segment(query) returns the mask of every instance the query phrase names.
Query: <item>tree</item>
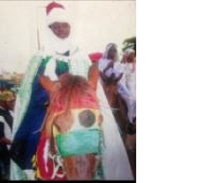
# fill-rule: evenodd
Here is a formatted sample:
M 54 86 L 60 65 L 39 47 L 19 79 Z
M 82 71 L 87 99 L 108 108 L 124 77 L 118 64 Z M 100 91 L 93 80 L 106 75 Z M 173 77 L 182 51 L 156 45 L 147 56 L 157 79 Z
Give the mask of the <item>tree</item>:
M 136 37 L 130 37 L 132 38 L 128 38 L 123 41 L 123 45 L 124 45 L 122 49 L 123 49 L 124 52 L 127 48 L 131 48 L 135 50 L 136 50 Z

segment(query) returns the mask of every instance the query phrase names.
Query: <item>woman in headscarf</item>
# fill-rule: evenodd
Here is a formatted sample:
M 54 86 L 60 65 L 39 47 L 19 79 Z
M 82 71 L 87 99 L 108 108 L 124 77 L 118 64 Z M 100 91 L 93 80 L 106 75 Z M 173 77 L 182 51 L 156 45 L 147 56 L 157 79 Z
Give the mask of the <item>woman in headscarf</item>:
M 120 63 L 118 62 L 119 60 L 117 48 L 117 45 L 113 43 L 109 43 L 106 47 L 105 54 L 104 52 L 103 57 L 99 62 L 99 68 L 101 75 L 102 79 L 117 80 L 117 79 L 120 80 L 123 74 Z
M 44 90 L 41 84 L 42 76 L 56 83 L 63 74 L 68 73 L 81 76 L 87 78 L 88 76 L 88 71 L 91 64 L 90 60 L 87 55 L 80 51 L 78 47 L 72 42 L 71 34 L 72 24 L 70 16 L 63 5 L 53 2 L 46 7 L 47 17 L 47 32 L 50 37 L 47 39 L 46 50 L 35 55 L 30 62 L 21 85 L 17 98 L 17 103 L 15 109 L 15 114 L 13 135 L 14 139 L 13 144 L 11 149 L 14 162 L 12 162 L 11 175 L 11 180 L 35 179 L 32 160 L 36 152 L 38 143 L 40 139 L 41 131 L 49 102 L 49 96 L 48 92 Z M 105 107 L 108 105 L 100 83 L 98 83 L 97 90 L 97 94 L 102 114 L 104 118 L 104 122 L 103 129 L 105 146 L 103 154 L 103 170 L 105 179 L 128 180 L 132 180 L 133 178 L 127 156 L 118 131 L 114 122 L 114 118 L 110 110 Z
M 131 79 L 133 78 L 132 76 L 134 73 L 132 66 L 133 66 L 133 63 L 131 54 L 134 53 L 134 50 L 126 50 L 123 56 L 123 60 L 121 64 L 119 61 L 117 49 L 117 45 L 113 43 L 111 43 L 107 45 L 105 53 L 104 53 L 103 57 L 99 62 L 99 69 L 101 74 L 102 82 L 106 81 L 111 83 L 113 82 L 117 82 L 118 87 L 117 89 L 119 93 L 125 101 L 128 108 L 128 121 L 129 123 L 133 123 L 133 119 L 134 119 L 136 115 L 135 112 L 135 89 L 134 91 L 135 86 Z
M 128 114 L 129 122 L 132 123 L 136 116 L 136 62 L 135 51 L 132 49 L 126 49 L 123 55 L 122 62 L 124 70 L 122 79 L 121 80 L 119 88 L 119 92 L 122 96 L 126 103 L 128 108 Z
M 131 163 L 133 170 L 135 176 L 136 174 L 136 54 L 135 50 L 131 49 L 126 49 L 123 55 L 122 62 L 123 63 L 125 68 L 123 78 L 125 84 L 128 90 L 128 93 L 124 95 L 123 94 L 123 90 L 121 90 L 121 92 L 124 97 L 124 99 L 128 105 L 129 114 L 128 112 L 128 114 L 130 119 L 133 119 L 132 123 L 128 123 L 128 128 L 127 134 L 125 138 L 125 143 L 128 150 L 129 157 L 131 157 L 130 163 Z

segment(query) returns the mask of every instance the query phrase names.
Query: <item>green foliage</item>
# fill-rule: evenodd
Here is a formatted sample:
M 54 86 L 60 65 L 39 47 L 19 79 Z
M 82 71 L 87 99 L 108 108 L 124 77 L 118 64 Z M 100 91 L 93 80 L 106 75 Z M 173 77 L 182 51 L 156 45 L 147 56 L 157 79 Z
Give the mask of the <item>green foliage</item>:
M 127 48 L 131 48 L 135 50 L 136 50 L 136 37 L 130 37 L 132 38 L 128 38 L 123 41 L 123 45 L 124 45 L 122 49 L 123 49 L 124 52 Z

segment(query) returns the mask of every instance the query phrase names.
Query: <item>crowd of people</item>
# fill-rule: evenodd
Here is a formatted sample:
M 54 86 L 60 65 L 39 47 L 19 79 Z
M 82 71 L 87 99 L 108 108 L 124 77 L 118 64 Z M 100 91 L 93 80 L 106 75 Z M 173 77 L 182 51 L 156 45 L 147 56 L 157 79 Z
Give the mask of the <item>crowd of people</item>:
M 123 53 L 123 57 L 119 58 L 117 45 L 113 43 L 108 44 L 102 58 L 98 60 L 98 64 L 93 64 L 86 53 L 79 48 L 73 41 L 71 37 L 71 21 L 67 15 L 65 7 L 59 3 L 53 2 L 48 4 L 46 8 L 47 22 L 46 30 L 49 37 L 46 49 L 35 54 L 30 61 L 19 89 L 16 100 L 0 96 L 0 115 L 4 116 L 0 121 L 0 132 L 1 153 L 3 148 L 4 154 L 0 156 L 1 160 L 0 164 L 1 176 L 9 180 L 100 180 L 134 180 L 134 176 L 130 166 L 129 159 L 111 108 L 104 90 L 105 90 L 104 83 L 117 82 L 117 92 L 122 96 L 127 108 L 127 114 L 128 134 L 131 135 L 136 133 L 133 127 L 136 123 L 136 52 L 132 49 L 128 49 Z M 8 111 L 14 109 L 7 104 L 12 104 L 15 100 L 15 106 L 13 119 Z M 6 127 L 10 127 L 10 135 L 8 138 L 4 132 Z M 75 95 L 73 90 L 78 91 Z M 131 149 L 131 142 L 128 147 Z M 7 158 L 3 158 L 6 153 Z
M 119 94 L 122 96 L 128 108 L 128 121 L 129 123 L 133 123 L 134 118 L 136 118 L 136 55 L 134 50 L 133 49 L 129 49 L 125 50 L 125 51 L 121 60 L 121 62 L 118 55 L 117 45 L 113 43 L 111 43 L 107 45 L 106 50 L 104 54 L 102 59 L 99 60 L 99 70 L 101 74 L 102 80 L 104 82 L 108 81 L 112 82 L 113 81 L 117 81 Z

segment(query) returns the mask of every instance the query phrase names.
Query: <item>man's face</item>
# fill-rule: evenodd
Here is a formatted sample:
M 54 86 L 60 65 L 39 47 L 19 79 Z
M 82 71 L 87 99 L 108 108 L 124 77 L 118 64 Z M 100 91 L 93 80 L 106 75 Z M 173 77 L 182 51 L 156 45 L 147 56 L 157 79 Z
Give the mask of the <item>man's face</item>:
M 66 22 L 60 23 L 62 22 L 54 22 L 54 23 L 49 26 L 49 27 L 58 38 L 64 39 L 68 37 L 70 33 L 70 25 Z
M 108 59 L 113 59 L 114 60 L 117 55 L 117 49 L 115 47 L 111 47 L 108 53 Z

